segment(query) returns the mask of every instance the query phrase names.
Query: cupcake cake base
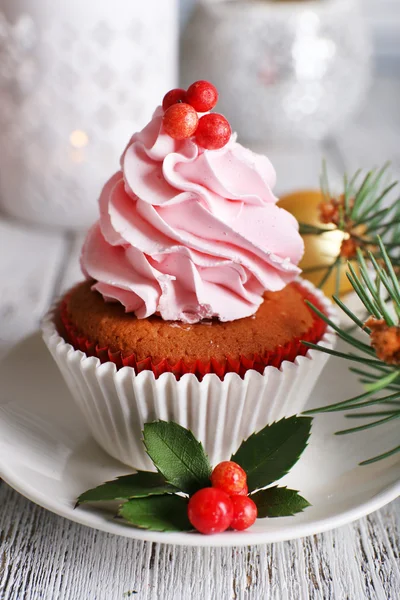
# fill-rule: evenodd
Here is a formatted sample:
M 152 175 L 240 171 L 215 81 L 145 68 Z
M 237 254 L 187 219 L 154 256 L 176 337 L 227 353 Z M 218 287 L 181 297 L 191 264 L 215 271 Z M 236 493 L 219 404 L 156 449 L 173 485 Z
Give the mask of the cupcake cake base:
M 321 304 L 318 298 L 297 282 L 290 284 L 280 291 L 264 293 L 264 302 L 253 316 L 228 323 L 213 320 L 192 324 L 166 321 L 156 316 L 141 320 L 126 312 L 120 303 L 105 303 L 99 293 L 91 291 L 91 282 L 81 282 L 61 302 L 58 314 L 59 332 L 76 349 L 83 351 L 89 356 L 97 356 L 102 363 L 111 361 L 119 368 L 126 366 L 132 367 L 136 373 L 150 369 L 157 378 L 163 373 L 171 371 L 178 379 L 186 373 L 194 373 L 200 380 L 208 373 L 214 373 L 222 378 L 229 372 L 237 373 L 242 377 L 251 368 L 262 374 L 266 366 L 280 367 L 284 360 L 292 361 L 299 355 L 304 355 L 308 349 L 300 341 L 319 342 L 326 326 L 304 302 L 308 298 L 322 310 Z

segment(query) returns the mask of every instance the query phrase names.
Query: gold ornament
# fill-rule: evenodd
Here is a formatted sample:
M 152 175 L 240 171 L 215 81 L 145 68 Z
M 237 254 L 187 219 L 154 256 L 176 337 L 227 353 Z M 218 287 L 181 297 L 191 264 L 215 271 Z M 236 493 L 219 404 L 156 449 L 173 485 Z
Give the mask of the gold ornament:
M 320 221 L 320 205 L 324 201 L 322 193 L 317 190 L 300 190 L 284 196 L 278 201 L 278 206 L 293 214 L 298 221 L 310 225 L 327 229 L 332 229 L 332 232 L 319 235 L 308 234 L 303 236 L 305 247 L 304 256 L 299 266 L 303 270 L 302 277 L 317 285 L 321 282 L 327 269 L 337 258 L 340 254 L 343 240 L 347 239 L 347 234 L 339 230 L 333 225 L 326 225 Z M 326 295 L 331 296 L 336 292 L 337 273 L 335 268 L 322 287 Z M 353 289 L 346 276 L 345 260 L 341 268 L 339 289 L 341 295 L 348 293 Z

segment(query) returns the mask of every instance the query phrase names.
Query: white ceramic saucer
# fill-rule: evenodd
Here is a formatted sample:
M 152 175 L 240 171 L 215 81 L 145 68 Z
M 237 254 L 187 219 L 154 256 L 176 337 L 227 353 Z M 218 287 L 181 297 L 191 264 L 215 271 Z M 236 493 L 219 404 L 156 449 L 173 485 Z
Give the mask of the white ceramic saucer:
M 298 463 L 282 483 L 299 490 L 313 505 L 295 517 L 258 520 L 254 526 L 245 532 L 228 532 L 213 536 L 203 536 L 199 534 L 151 532 L 134 528 L 112 519 L 112 513 L 95 506 L 74 509 L 75 498 L 83 491 L 130 471 L 103 452 L 91 438 L 80 414 L 38 333 L 16 346 L 0 365 L 0 476 L 16 490 L 34 502 L 55 513 L 89 527 L 137 539 L 192 546 L 234 546 L 281 541 L 314 534 L 346 524 L 379 508 L 400 495 L 400 455 L 367 467 L 358 467 L 359 462 L 398 445 L 398 430 L 396 423 L 349 436 L 335 436 L 334 432 L 350 424 L 339 412 L 315 417 L 310 444 Z M 332 359 L 312 396 L 310 407 L 337 401 L 358 394 L 361 388 L 343 361 Z

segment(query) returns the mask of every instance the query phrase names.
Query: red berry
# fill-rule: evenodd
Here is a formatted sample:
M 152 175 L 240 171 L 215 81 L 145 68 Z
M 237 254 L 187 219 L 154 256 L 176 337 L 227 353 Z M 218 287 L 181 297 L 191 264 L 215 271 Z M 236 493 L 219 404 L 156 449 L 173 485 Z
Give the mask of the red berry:
M 188 509 L 188 517 L 192 525 L 199 531 L 204 534 L 211 534 L 223 532 L 230 526 L 233 514 L 233 508 L 231 500 L 227 494 L 221 490 L 216 488 L 204 488 L 195 493 L 189 500 Z
M 186 100 L 190 105 L 194 107 L 197 112 L 206 112 L 212 109 L 217 104 L 218 98 L 218 92 L 214 85 L 209 82 L 201 80 L 192 84 L 187 91 Z
M 167 134 L 171 137 L 177 140 L 185 139 L 191 137 L 195 132 L 198 125 L 198 116 L 193 107 L 185 103 L 177 103 L 179 104 L 174 104 L 168 108 L 164 115 L 163 120 L 164 128 Z
M 250 527 L 255 521 L 257 517 L 257 506 L 251 498 L 247 496 L 237 495 L 232 495 L 231 499 L 233 506 L 233 518 L 231 522 L 231 527 L 236 530 L 242 531 Z
M 177 88 L 173 89 L 166 93 L 163 99 L 162 106 L 163 110 L 165 111 L 174 104 L 179 103 L 186 103 L 186 91 L 182 89 Z
M 248 495 L 248 487 L 246 484 L 242 491 L 239 492 L 235 495 L 246 496 Z
M 213 487 L 221 489 L 229 495 L 240 494 L 247 486 L 247 477 L 245 471 L 236 463 L 232 461 L 225 461 L 218 464 L 214 469 L 211 476 L 211 482 Z
M 196 133 L 196 140 L 199 145 L 206 149 L 213 150 L 221 148 L 227 144 L 231 136 L 231 128 L 226 118 L 219 114 L 215 113 L 211 113 L 201 117 L 199 121 Z

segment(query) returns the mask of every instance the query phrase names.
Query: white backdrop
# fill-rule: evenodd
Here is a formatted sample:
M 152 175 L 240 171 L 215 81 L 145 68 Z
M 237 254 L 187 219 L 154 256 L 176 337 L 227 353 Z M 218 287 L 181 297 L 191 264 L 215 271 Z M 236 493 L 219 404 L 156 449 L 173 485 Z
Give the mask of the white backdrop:
M 375 37 L 375 46 L 378 54 L 383 55 L 393 55 L 400 56 L 400 0 L 364 0 L 366 7 L 366 14 Z
M 365 7 L 366 15 L 372 29 L 377 54 L 382 55 L 396 55 L 400 57 L 400 0 L 361 0 Z M 188 18 L 193 7 L 197 0 L 180 0 L 181 8 L 181 23 L 183 27 Z

